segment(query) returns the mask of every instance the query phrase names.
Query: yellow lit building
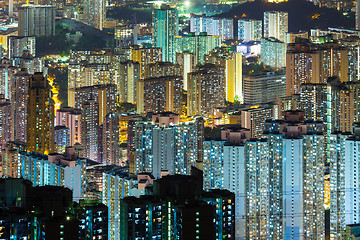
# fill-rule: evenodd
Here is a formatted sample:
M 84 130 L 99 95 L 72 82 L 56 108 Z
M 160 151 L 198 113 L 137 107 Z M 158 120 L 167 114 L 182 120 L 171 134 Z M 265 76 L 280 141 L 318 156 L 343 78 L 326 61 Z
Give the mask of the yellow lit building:
M 17 29 L 9 29 L 5 31 L 1 31 L 0 34 L 0 43 L 3 47 L 6 51 L 7 49 L 8 41 L 8 37 L 13 36 L 18 36 L 18 32 Z
M 29 80 L 28 100 L 27 115 L 27 151 L 31 152 L 32 151 L 47 155 L 55 150 L 54 145 L 54 103 L 52 99 L 52 94 L 48 80 L 40 73 L 35 73 Z
M 243 90 L 242 67 L 242 53 L 237 53 L 229 52 L 227 48 L 217 48 L 212 51 L 207 55 L 205 57 L 205 62 L 220 65 L 224 68 L 225 82 L 225 97 L 226 101 L 231 102 L 238 101 L 242 103 L 243 101 Z

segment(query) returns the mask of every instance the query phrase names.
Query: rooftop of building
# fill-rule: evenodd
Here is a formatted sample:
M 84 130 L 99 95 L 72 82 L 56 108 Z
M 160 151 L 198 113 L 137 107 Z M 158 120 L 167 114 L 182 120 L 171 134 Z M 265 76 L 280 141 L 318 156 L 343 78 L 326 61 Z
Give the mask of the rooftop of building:
M 181 78 L 182 80 L 182 76 L 162 76 L 160 77 L 153 77 L 145 79 L 141 79 L 138 81 L 146 82 L 159 81 L 163 81 L 174 80 L 179 79 Z
M 58 108 L 57 112 L 68 112 L 74 114 L 81 114 L 81 109 L 78 109 L 70 107 L 63 107 L 59 109 Z
M 264 38 L 260 39 L 263 41 L 263 40 L 271 42 L 280 43 L 284 43 L 284 42 L 279 40 L 279 39 L 272 37 L 268 37 L 270 38 Z
M 128 172 L 128 167 L 124 167 L 116 166 L 118 167 L 113 167 L 113 168 L 107 171 L 105 171 L 105 173 L 112 176 L 116 176 L 124 179 L 131 180 L 135 180 L 137 179 L 136 175 Z
M 18 31 L 18 29 L 16 28 L 9 28 L 6 30 L 2 30 L 0 31 L 0 35 L 6 35 L 14 33 Z

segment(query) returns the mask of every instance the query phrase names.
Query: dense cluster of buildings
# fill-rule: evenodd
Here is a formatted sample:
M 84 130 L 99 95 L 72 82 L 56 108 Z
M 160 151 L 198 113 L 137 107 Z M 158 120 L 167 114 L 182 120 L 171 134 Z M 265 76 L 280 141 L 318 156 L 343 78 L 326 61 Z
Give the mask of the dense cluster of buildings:
M 357 32 L 338 29 L 314 30 L 310 32 L 288 33 L 288 12 L 276 11 L 265 12 L 262 20 L 240 18 L 236 25 L 233 19 L 191 14 L 187 26 L 190 32 L 184 33 L 177 9 L 163 4 L 152 10 L 151 43 L 138 40 L 139 24 L 117 26 L 115 33 L 116 47 L 109 49 L 70 50 L 67 66 L 67 103 L 60 106 L 53 75 L 48 74 L 51 64 L 35 54 L 37 37 L 55 35 L 55 6 L 27 4 L 18 9 L 19 28 L 17 36 L 8 36 L 1 52 L 0 75 L 0 239 L 11 239 L 218 239 L 356 239 L 360 226 L 360 188 L 359 184 L 360 138 L 360 39 Z M 83 3 L 79 20 L 100 30 L 105 28 L 107 2 L 100 0 L 88 0 Z

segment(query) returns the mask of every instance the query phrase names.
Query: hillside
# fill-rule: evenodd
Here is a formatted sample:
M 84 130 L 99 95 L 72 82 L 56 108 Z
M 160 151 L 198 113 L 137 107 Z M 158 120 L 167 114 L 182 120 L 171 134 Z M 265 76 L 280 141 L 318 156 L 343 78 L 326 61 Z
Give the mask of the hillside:
M 256 0 L 253 2 L 248 2 L 234 7 L 228 12 L 217 15 L 215 16 L 239 19 L 243 17 L 254 19 L 263 19 L 263 13 L 266 11 L 287 11 L 289 14 L 289 32 L 296 32 L 302 30 L 307 31 L 313 28 L 325 29 L 328 27 L 333 27 L 354 28 L 355 19 L 354 17 L 354 13 L 350 13 L 346 15 L 334 9 L 326 8 L 320 8 L 312 3 L 304 0 L 290 0 L 287 2 L 277 4 L 265 3 L 260 0 Z M 313 18 L 314 14 L 319 14 L 318 18 Z

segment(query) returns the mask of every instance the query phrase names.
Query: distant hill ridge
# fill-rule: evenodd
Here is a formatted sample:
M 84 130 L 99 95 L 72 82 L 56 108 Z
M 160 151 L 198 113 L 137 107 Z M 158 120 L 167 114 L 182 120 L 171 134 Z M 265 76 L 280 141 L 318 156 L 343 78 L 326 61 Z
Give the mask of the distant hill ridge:
M 262 20 L 264 11 L 287 11 L 289 14 L 289 32 L 308 31 L 315 28 L 326 29 L 329 27 L 340 27 L 349 29 L 353 29 L 355 24 L 355 15 L 353 12 L 346 15 L 334 9 L 324 7 L 320 8 L 312 3 L 304 0 L 290 0 L 286 2 L 276 4 L 274 3 L 266 3 L 261 0 L 256 0 L 253 2 L 248 2 L 234 7 L 228 12 L 216 15 L 218 17 L 224 17 L 237 19 L 241 19 L 245 13 L 246 18 Z M 316 14 L 320 14 L 319 18 L 311 18 Z

